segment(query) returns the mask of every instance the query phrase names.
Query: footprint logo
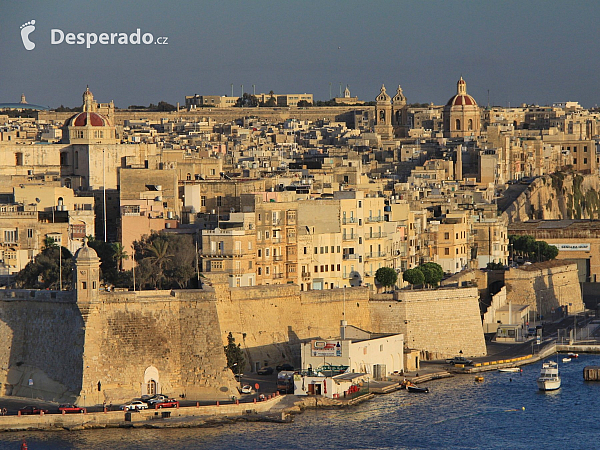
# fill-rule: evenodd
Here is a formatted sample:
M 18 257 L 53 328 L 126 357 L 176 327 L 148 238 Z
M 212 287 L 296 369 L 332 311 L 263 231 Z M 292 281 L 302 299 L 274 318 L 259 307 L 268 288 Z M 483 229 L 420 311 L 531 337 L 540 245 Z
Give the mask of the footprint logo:
M 35 43 L 30 40 L 29 36 L 35 29 L 35 20 L 31 20 L 31 21 L 21 25 L 21 36 L 23 44 L 26 50 L 33 50 L 35 47 Z

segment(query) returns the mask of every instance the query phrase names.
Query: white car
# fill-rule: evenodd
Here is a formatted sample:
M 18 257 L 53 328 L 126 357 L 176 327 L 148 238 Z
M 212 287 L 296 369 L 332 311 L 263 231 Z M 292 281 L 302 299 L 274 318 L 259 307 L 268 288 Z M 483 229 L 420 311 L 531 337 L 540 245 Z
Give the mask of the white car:
M 249 385 L 245 385 L 241 388 L 240 392 L 243 394 L 249 394 L 253 393 L 253 390 L 251 386 Z
M 139 410 L 147 409 L 148 407 L 149 406 L 145 403 L 141 401 L 133 401 L 128 404 L 121 406 L 121 410 L 122 409 L 126 411 Z

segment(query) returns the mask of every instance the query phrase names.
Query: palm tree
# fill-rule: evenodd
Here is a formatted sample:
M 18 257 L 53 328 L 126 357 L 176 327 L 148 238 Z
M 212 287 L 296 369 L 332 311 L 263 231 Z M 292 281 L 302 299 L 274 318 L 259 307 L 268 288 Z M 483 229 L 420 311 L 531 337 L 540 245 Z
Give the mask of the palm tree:
M 154 264 L 157 267 L 158 271 L 157 275 L 158 277 L 159 288 L 162 288 L 162 281 L 163 275 L 164 265 L 173 255 L 168 253 L 168 242 L 160 238 L 156 238 L 148 248 L 148 250 L 151 255 L 149 258 Z
M 123 271 L 122 266 L 123 260 L 129 259 L 129 255 L 128 254 L 125 250 L 122 244 L 118 242 L 114 242 L 111 246 L 113 250 L 113 259 L 117 262 L 118 268 L 119 271 Z

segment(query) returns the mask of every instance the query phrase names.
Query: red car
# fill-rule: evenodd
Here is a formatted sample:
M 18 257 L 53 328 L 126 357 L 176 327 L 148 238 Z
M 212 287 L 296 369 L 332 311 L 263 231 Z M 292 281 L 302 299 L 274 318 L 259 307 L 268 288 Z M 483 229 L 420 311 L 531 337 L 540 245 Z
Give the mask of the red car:
M 43 412 L 44 414 L 48 413 L 48 410 L 39 408 L 40 407 L 34 406 L 26 406 L 22 408 L 18 411 L 23 415 L 33 415 L 40 414 Z
M 84 412 L 84 408 L 78 407 L 74 405 L 70 404 L 64 404 L 59 406 L 59 412 L 62 413 L 62 412 L 69 413 L 82 413 Z
M 156 407 L 160 409 L 161 408 L 168 408 L 177 407 L 179 406 L 179 402 L 177 400 L 173 399 L 168 399 L 162 402 L 155 403 Z

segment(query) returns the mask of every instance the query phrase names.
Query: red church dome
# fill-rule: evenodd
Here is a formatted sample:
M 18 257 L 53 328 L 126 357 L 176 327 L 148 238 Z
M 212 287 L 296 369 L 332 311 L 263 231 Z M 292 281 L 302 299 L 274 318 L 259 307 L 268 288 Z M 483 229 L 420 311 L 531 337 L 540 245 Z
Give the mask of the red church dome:
M 449 99 L 449 100 L 446 105 L 449 106 L 477 106 L 475 99 L 471 96 L 467 94 L 463 95 L 456 95 Z
M 110 126 L 108 119 L 101 115 L 94 112 L 83 112 L 75 115 L 69 119 L 68 124 L 71 126 L 96 126 L 100 127 L 105 126 Z

